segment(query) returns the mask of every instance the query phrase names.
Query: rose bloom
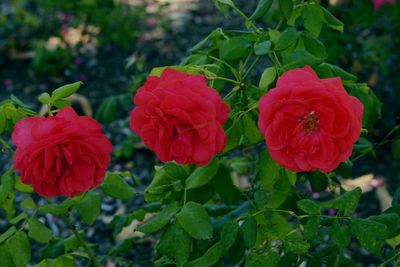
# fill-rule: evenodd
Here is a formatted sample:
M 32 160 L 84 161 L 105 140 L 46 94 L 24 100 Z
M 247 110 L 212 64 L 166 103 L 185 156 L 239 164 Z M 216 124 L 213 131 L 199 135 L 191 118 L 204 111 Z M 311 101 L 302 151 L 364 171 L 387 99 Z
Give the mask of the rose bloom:
M 13 143 L 17 146 L 14 158 L 14 168 L 20 172 L 22 183 L 31 184 L 38 194 L 45 197 L 52 197 L 60 195 L 65 195 L 71 197 L 98 186 L 103 180 L 110 160 L 110 154 L 112 150 L 112 145 L 108 139 L 102 132 L 100 124 L 92 118 L 85 116 L 78 116 L 70 106 L 59 111 L 56 116 L 42 117 L 31 117 L 23 119 L 16 124 L 12 136 Z
M 375 11 L 376 10 L 380 9 L 383 5 L 388 4 L 396 4 L 396 0 L 372 0 Z
M 347 160 L 352 152 L 352 146 L 359 138 L 362 125 L 363 106 L 357 98 L 348 95 L 343 86 L 340 78 L 319 79 L 315 73 L 310 67 L 306 67 L 288 71 L 278 79 L 276 86 L 260 99 L 259 106 L 260 115 L 258 125 L 266 140 L 266 144 L 273 159 L 286 168 L 292 171 L 308 171 L 319 170 L 325 173 L 332 171 L 342 162 Z
M 209 163 L 213 156 L 223 150 L 226 142 L 226 137 L 222 126 L 227 120 L 229 113 L 229 108 L 222 100 L 219 94 L 214 89 L 207 86 L 207 79 L 201 75 L 194 75 L 171 69 L 165 69 L 160 77 L 150 76 L 142 87 L 138 89 L 134 102 L 136 106 L 132 113 L 130 125 L 132 130 L 141 137 L 147 147 L 153 150 L 162 162 L 175 161 L 180 164 L 194 164 L 200 166 Z

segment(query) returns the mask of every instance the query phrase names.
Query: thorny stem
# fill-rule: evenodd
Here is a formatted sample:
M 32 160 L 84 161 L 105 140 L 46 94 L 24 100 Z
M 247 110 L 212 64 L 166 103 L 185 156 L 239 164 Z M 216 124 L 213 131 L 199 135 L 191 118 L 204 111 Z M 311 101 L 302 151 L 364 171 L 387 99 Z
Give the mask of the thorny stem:
M 237 80 L 239 80 L 238 74 L 236 70 L 229 64 L 223 60 L 220 59 L 212 56 L 208 55 L 208 57 L 214 60 L 223 64 L 228 67 Z
M 275 26 L 275 30 L 278 30 L 280 28 L 284 21 L 282 18 L 278 23 L 276 27 Z
M 398 252 L 394 255 L 382 263 L 377 266 L 380 267 L 385 267 L 386 265 L 387 264 L 391 262 L 396 259 L 396 258 L 400 256 L 400 251 Z
M 260 29 L 256 27 L 254 23 L 250 20 L 249 19 L 242 11 L 235 6 L 231 7 L 245 20 L 245 22 L 249 24 L 250 28 L 251 28 L 257 33 L 261 33 Z
M 72 232 L 77 239 L 77 240 L 84 250 L 85 250 L 89 257 L 96 267 L 102 267 L 102 266 L 101 262 L 97 259 L 92 249 L 88 246 L 86 242 L 79 233 L 70 216 L 70 218 L 68 218 L 65 216 L 62 217 L 69 226 Z M 71 214 L 72 216 L 72 211 Z
M 294 212 L 289 210 L 273 209 L 270 209 L 266 208 L 268 209 L 263 209 L 256 212 L 252 214 L 242 216 L 237 218 L 238 222 L 239 221 L 246 218 L 251 216 L 252 217 L 256 216 L 264 212 L 268 211 L 285 213 L 289 215 L 294 217 L 299 220 L 305 218 L 310 217 L 337 218 L 337 216 L 326 215 L 320 214 L 298 215 Z M 353 217 L 347 216 L 342 216 L 341 219 L 350 219 Z
M 186 204 L 187 198 L 187 191 L 186 187 L 184 191 L 183 202 L 183 206 L 187 205 Z
M 336 256 L 334 264 L 334 267 L 338 267 L 339 265 L 341 253 L 341 250 Z
M 223 99 L 225 100 L 227 99 L 233 94 L 241 88 L 240 86 L 235 86 L 229 93 L 225 95 Z
M 242 80 L 242 81 L 245 80 L 250 73 L 256 65 L 260 59 L 260 56 L 257 56 L 251 65 L 247 70 L 245 74 L 243 75 Z
M 363 153 L 359 155 L 350 161 L 352 161 L 353 162 L 368 154 L 370 152 L 375 148 L 379 146 L 383 145 L 387 143 L 387 139 L 394 133 L 398 130 L 400 129 L 400 125 L 396 125 L 380 142 L 375 144 L 370 148 L 368 149 Z
M 275 51 L 273 49 L 272 52 L 272 57 L 270 52 L 270 58 L 275 64 L 276 65 L 278 66 L 278 74 L 280 74 L 280 71 L 283 70 L 283 67 L 278 58 Z
M 208 77 L 208 79 L 215 80 L 222 80 L 238 85 L 240 85 L 240 82 L 227 78 L 223 77 L 218 77 L 218 76 L 216 77 Z

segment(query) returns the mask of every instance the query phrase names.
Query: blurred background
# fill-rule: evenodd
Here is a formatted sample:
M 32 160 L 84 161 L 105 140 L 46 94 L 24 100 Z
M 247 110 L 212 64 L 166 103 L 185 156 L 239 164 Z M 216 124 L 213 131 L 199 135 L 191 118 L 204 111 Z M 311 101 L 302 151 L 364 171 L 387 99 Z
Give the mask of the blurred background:
M 62 85 L 80 80 L 86 84 L 73 99 L 75 108 L 84 114 L 93 116 L 102 123 L 116 147 L 112 166 L 117 170 L 132 171 L 137 178 L 141 192 L 150 181 L 152 168 L 157 160 L 130 130 L 128 116 L 133 107 L 132 99 L 135 91 L 144 81 L 146 76 L 153 67 L 178 64 L 188 55 L 187 51 L 216 27 L 239 30 L 245 28 L 241 18 L 227 10 L 217 10 L 211 0 L 73 0 L 66 1 L 51 0 L 1 0 L 0 5 L 0 102 L 13 94 L 35 110 L 41 110 L 37 98 L 43 92 L 48 92 Z M 345 32 L 341 34 L 328 30 L 323 31 L 321 37 L 328 50 L 328 62 L 337 65 L 359 77 L 359 82 L 368 83 L 383 104 L 381 119 L 370 127 L 368 137 L 359 144 L 359 148 L 379 143 L 390 130 L 400 122 L 400 4 L 391 1 L 353 0 L 323 0 L 319 1 L 345 24 Z M 362 217 L 379 213 L 382 208 L 382 194 L 390 197 L 399 185 L 400 177 L 400 142 L 385 142 L 377 148 L 376 153 L 359 159 L 352 170 L 343 167 L 342 174 L 344 179 L 364 177 L 356 185 L 362 185 L 365 193 L 358 211 Z M 152 266 L 151 261 L 154 243 L 150 240 L 137 242 L 140 238 L 136 236 L 129 244 L 120 241 L 125 237 L 113 238 L 113 233 L 117 233 L 125 224 L 126 216 L 118 215 L 111 221 L 111 214 L 132 214 L 145 204 L 140 193 L 132 202 L 124 204 L 110 200 L 103 203 L 102 210 L 106 216 L 94 224 L 88 232 L 90 241 L 100 244 L 100 251 L 107 252 L 113 247 L 114 253 L 137 260 L 138 266 Z M 352 258 L 367 265 L 380 262 L 379 258 L 354 248 L 350 253 Z M 272 10 L 266 17 L 259 21 L 259 26 L 265 28 L 272 27 L 277 24 L 279 13 Z M 259 2 L 254 0 L 235 0 L 236 4 L 247 14 L 251 14 Z M 0 171 L 7 169 L 11 162 L 7 153 L 1 153 L 0 158 Z M 62 224 L 53 218 L 47 218 L 53 231 L 62 235 Z M 244 156 L 241 162 L 231 163 L 243 166 L 252 163 Z M 0 231 L 2 226 L 3 215 L 0 210 Z M 391 136 L 389 141 L 395 140 L 399 136 Z M 3 135 L 4 139 L 9 140 L 9 136 Z M 264 69 L 260 66 L 259 73 Z

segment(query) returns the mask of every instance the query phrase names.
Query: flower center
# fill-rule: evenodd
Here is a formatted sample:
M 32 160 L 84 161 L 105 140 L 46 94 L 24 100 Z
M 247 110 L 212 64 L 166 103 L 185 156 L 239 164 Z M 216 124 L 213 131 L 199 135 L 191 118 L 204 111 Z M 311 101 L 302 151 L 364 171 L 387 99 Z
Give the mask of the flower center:
M 310 133 L 314 132 L 317 128 L 318 127 L 318 123 L 319 119 L 318 118 L 315 114 L 314 111 L 312 111 L 304 117 L 303 122 L 303 131 L 306 133 Z

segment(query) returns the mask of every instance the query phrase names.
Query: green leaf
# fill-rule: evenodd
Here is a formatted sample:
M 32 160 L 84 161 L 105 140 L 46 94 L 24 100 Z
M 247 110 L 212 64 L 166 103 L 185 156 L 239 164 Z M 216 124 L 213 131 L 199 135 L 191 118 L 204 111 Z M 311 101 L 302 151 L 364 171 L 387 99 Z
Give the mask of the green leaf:
M 400 243 L 400 234 L 398 235 L 397 235 L 394 237 L 386 240 L 387 244 L 393 248 L 396 248 Z
M 249 18 L 251 20 L 255 20 L 262 17 L 267 13 L 271 6 L 273 1 L 271 0 L 259 0 L 258 4 L 255 11 L 253 13 Z
M 213 229 L 210 219 L 204 207 L 199 204 L 192 202 L 188 202 L 181 210 L 176 217 L 178 221 L 185 231 L 191 236 L 196 239 L 209 239 L 212 237 Z
M 4 132 L 6 130 L 7 126 L 7 120 L 5 112 L 3 107 L 1 105 L 0 108 L 0 134 Z
M 64 252 L 66 253 L 74 251 L 78 249 L 81 245 L 78 239 L 75 235 L 72 235 L 67 238 L 65 238 L 63 244 L 64 248 Z M 84 240 L 84 236 L 83 231 L 81 231 L 78 233 Z
M 12 267 L 14 266 L 12 258 L 7 246 L 6 245 L 2 245 L 1 247 L 0 245 L 0 266 L 8 267 Z
M 19 176 L 17 176 L 15 180 L 15 189 L 20 192 L 25 193 L 29 193 L 27 194 L 34 192 L 34 191 L 31 185 L 23 184 Z
M 29 262 L 31 258 L 31 248 L 29 240 L 25 233 L 23 231 L 19 231 L 6 242 L 7 246 L 12 258 L 15 267 L 25 267 Z
M 186 183 L 186 189 L 192 189 L 200 187 L 205 185 L 209 183 L 215 175 L 217 173 L 219 166 L 219 161 L 217 157 L 214 157 L 212 161 L 207 165 L 202 167 L 197 167 L 193 173 L 187 178 Z
M 135 189 L 130 186 L 124 179 L 121 175 L 121 174 L 116 173 L 108 172 L 104 181 L 100 186 L 104 193 L 114 198 L 125 200 L 132 198 L 135 194 L 136 193 Z
M 25 199 L 20 203 L 21 207 L 25 208 L 26 209 L 32 209 L 36 208 L 36 205 L 34 201 L 31 197 L 28 197 Z
M 319 215 L 321 210 L 320 205 L 316 202 L 310 199 L 304 199 L 297 201 L 297 203 L 296 203 L 299 209 L 308 214 L 317 215 Z
M 338 247 L 342 249 L 347 247 L 350 243 L 351 239 L 350 232 L 348 226 L 340 226 L 338 220 L 334 220 L 330 233 L 330 237 L 331 237 L 333 243 L 337 245 Z
M 291 186 L 295 186 L 297 181 L 297 174 L 298 173 L 294 172 L 288 170 L 285 170 L 285 173 Z
M 168 163 L 161 167 L 156 167 L 156 171 L 154 177 L 152 181 L 145 191 L 145 201 L 155 201 L 160 200 L 166 197 L 169 192 L 177 191 L 176 192 L 183 190 L 183 181 L 188 175 L 187 171 L 180 165 L 170 162 L 172 163 Z
M 283 241 L 285 249 L 286 250 L 289 252 L 291 252 L 297 254 L 305 254 L 307 253 L 309 248 L 310 248 L 310 244 L 306 241 L 302 239 L 301 235 L 297 233 L 295 233 L 288 236 L 287 235 Z
M 38 210 L 39 212 L 44 214 L 49 213 L 55 215 L 62 215 L 66 213 L 71 206 L 75 204 L 74 200 L 73 200 L 70 198 L 69 198 L 58 204 L 44 204 L 39 206 Z
M 102 102 L 96 114 L 96 119 L 100 122 L 111 123 L 115 119 L 117 111 L 117 99 L 114 97 L 109 97 Z
M 281 11 L 287 20 L 288 19 L 291 17 L 293 9 L 293 0 L 279 0 L 279 6 Z
M 263 138 L 258 127 L 257 127 L 256 123 L 252 117 L 246 113 L 241 117 L 241 119 L 243 124 L 243 128 L 244 134 L 250 144 L 255 144 L 260 142 Z
M 70 96 L 76 92 L 80 87 L 83 83 L 81 81 L 65 85 L 54 90 L 51 95 L 51 99 L 53 102 L 60 99 L 63 99 Z
M 295 26 L 296 21 L 301 15 L 303 11 L 304 7 L 305 6 L 297 6 L 292 12 L 290 17 L 287 22 L 288 25 L 291 26 Z
M 11 226 L 9 229 L 0 235 L 0 244 L 2 243 L 6 240 L 16 232 L 16 230 L 15 226 Z
M 273 29 L 269 29 L 268 32 L 268 34 L 272 43 L 276 44 L 279 40 L 279 39 L 282 34 L 280 31 Z
M 172 66 L 166 66 L 158 67 L 154 68 L 150 71 L 149 76 L 155 76 L 160 77 L 162 74 L 164 70 L 168 69 L 172 69 L 181 71 L 185 71 L 185 67 L 183 66 L 176 65 Z
M 46 204 L 39 206 L 38 211 L 43 214 L 49 213 L 55 215 L 62 215 L 66 213 L 71 206 L 75 204 L 74 200 L 70 199 L 68 199 L 59 204 Z
M 304 7 L 303 11 L 302 16 L 304 20 L 304 26 L 310 33 L 316 37 L 320 34 L 322 27 L 322 17 L 323 15 L 320 9 L 317 5 L 311 4 L 309 4 Z
M 208 267 L 212 266 L 217 263 L 221 256 L 223 247 L 221 243 L 222 242 L 217 242 L 211 247 L 200 257 L 192 261 L 185 265 L 185 267 Z
M 287 29 L 282 33 L 277 42 L 275 48 L 277 51 L 281 51 L 287 49 L 297 41 L 300 35 L 298 31 L 296 31 L 296 29 L 292 27 L 291 27 Z
M 361 245 L 369 251 L 377 255 L 381 253 L 381 250 L 385 244 L 385 240 L 388 236 L 388 230 L 385 224 L 365 219 L 354 218 L 351 223 L 351 227 L 352 231 Z
M 255 252 L 250 253 L 246 258 L 245 265 L 245 267 L 276 267 L 280 266 L 279 263 L 279 256 L 276 252 L 270 251 L 268 253 L 264 254 L 259 254 Z
M 255 55 L 260 56 L 267 55 L 271 50 L 271 41 L 267 40 L 260 43 L 255 44 L 254 47 L 254 51 Z
M 347 216 L 351 215 L 356 209 L 360 200 L 362 193 L 361 189 L 358 187 L 353 190 L 347 192 L 335 199 L 332 207 L 338 209 L 343 212 L 344 215 Z
M 292 69 L 296 68 L 303 67 L 306 65 L 314 66 L 322 62 L 324 60 L 321 58 L 319 58 L 315 56 L 307 51 L 303 49 L 299 50 L 297 50 L 284 55 L 283 57 L 283 61 L 284 67 L 288 69 Z
M 71 106 L 71 102 L 67 100 L 61 99 L 57 100 L 54 103 L 55 107 L 56 107 L 60 109 L 68 106 Z
M 177 265 L 176 264 L 173 259 L 170 258 L 164 255 L 164 256 L 161 257 L 154 262 L 155 267 L 161 267 L 173 265 Z
M 245 247 L 250 249 L 251 248 L 255 245 L 257 238 L 257 223 L 253 216 L 248 216 L 244 221 L 240 228 L 240 232 L 241 232 L 244 244 Z
M 15 181 L 14 174 L 12 170 L 9 170 L 1 176 L 0 181 L 1 179 L 0 192 L 0 205 L 1 205 L 6 201 L 8 197 L 13 191 L 15 185 Z
M 15 95 L 11 94 L 10 97 L 11 101 L 20 107 L 27 108 L 27 109 L 32 108 L 28 105 L 27 105 L 17 97 Z
M 222 228 L 220 232 L 221 237 L 221 241 L 220 241 L 222 246 L 223 254 L 226 254 L 229 250 L 231 246 L 235 243 L 239 229 L 238 224 L 236 220 L 232 220 L 223 224 Z
M 230 0 L 216 0 L 220 3 L 225 4 L 231 7 L 235 7 L 234 3 Z
M 55 260 L 55 266 L 58 267 L 74 267 L 78 266 L 76 265 L 72 256 L 64 255 L 63 255 L 59 257 Z
M 221 28 L 217 28 L 213 31 L 206 37 L 202 40 L 200 41 L 188 51 L 192 53 L 200 49 L 208 43 L 210 39 L 217 38 L 219 38 L 223 33 L 222 29 Z M 184 65 L 186 65 L 185 63 Z M 232 4 L 233 6 L 233 3 Z
M 179 224 L 175 221 L 170 225 L 166 231 L 162 236 L 157 246 L 157 250 L 160 254 L 168 256 L 170 258 L 175 260 L 178 266 L 182 266 L 188 260 L 190 252 L 192 248 L 192 240 L 189 235 L 185 232 Z
M 319 7 L 323 12 L 323 20 L 326 24 L 329 27 L 338 31 L 343 32 L 344 24 L 335 17 L 326 9 L 320 6 Z
M 243 131 L 243 127 L 240 119 L 236 119 L 232 124 L 226 131 L 227 139 L 227 143 L 225 147 L 224 152 L 230 151 L 230 150 L 235 148 L 239 145 L 241 144 Z
M 19 215 L 15 217 L 11 220 L 10 219 L 10 223 L 15 225 L 16 224 L 22 220 L 26 219 L 28 216 L 26 212 L 23 212 L 19 214 Z
M 293 232 L 295 230 L 291 226 L 287 220 L 281 213 L 277 212 L 268 211 L 263 214 L 259 214 L 255 219 L 257 220 L 258 227 L 263 228 L 262 231 L 258 231 L 258 239 L 256 245 L 258 245 L 263 242 L 264 239 L 271 240 L 283 240 L 287 237 L 289 233 Z
M 292 188 L 293 188 L 289 180 L 289 178 L 285 170 L 283 168 L 275 175 L 278 175 L 276 180 L 272 184 L 267 187 L 264 187 L 265 191 L 266 189 L 265 196 L 265 201 L 266 202 L 261 205 L 272 209 L 277 208 L 282 205 L 292 192 Z M 264 184 L 267 182 L 269 183 L 271 181 L 266 181 Z
M 37 219 L 33 217 L 32 217 L 28 220 L 29 230 L 28 235 L 30 237 L 38 242 L 43 243 L 48 243 L 52 238 L 52 234 L 51 230 L 47 228 L 44 224 Z
M 149 221 L 143 224 L 138 227 L 137 231 L 142 232 L 146 234 L 151 234 L 160 230 L 164 227 L 179 210 L 180 208 L 178 203 L 177 202 L 173 202 L 165 207 L 161 212 Z
M 318 231 L 320 227 L 320 218 L 317 216 L 313 217 L 309 217 L 309 218 L 304 226 L 304 238 L 308 240 L 314 238 L 318 233 Z
M 219 195 L 224 202 L 228 205 L 237 203 L 240 199 L 240 192 L 238 188 L 233 184 L 232 177 L 230 171 L 222 164 L 221 163 L 218 171 L 211 183 L 215 190 Z
M 363 116 L 363 127 L 368 129 L 372 127 L 375 122 L 381 118 L 382 103 L 372 90 L 367 84 L 352 84 L 349 89 L 349 94 L 358 98 L 362 103 L 364 107 Z
M 385 224 L 387 227 L 392 236 L 394 236 L 400 233 L 400 217 L 398 214 L 394 213 L 382 213 L 382 214 L 374 216 L 369 217 L 369 221 L 370 220 Z
M 72 256 L 64 255 L 61 256 L 55 259 L 46 259 L 40 262 L 38 266 L 39 267 L 74 267 L 78 266 L 76 265 Z
M 41 94 L 38 98 L 39 102 L 43 104 L 47 104 L 51 103 L 51 98 L 49 94 L 45 92 Z
M 4 211 L 6 215 L 8 220 L 10 220 L 15 217 L 16 209 L 14 203 L 15 197 L 15 193 L 13 192 L 11 192 L 8 196 L 6 200 L 1 204 L 1 207 Z
M 262 74 L 259 82 L 259 86 L 260 90 L 265 91 L 267 90 L 269 85 L 273 83 L 275 80 L 277 75 L 275 67 L 268 67 L 270 68 L 266 68 Z
M 326 49 L 322 42 L 321 43 L 318 39 L 307 32 L 304 32 L 301 34 L 301 38 L 304 44 L 306 50 L 311 54 L 318 58 L 325 59 L 326 59 L 328 55 L 327 54 Z
M 260 154 L 259 159 L 259 171 L 260 179 L 262 187 L 266 189 L 267 190 L 272 190 L 273 187 L 279 178 L 280 176 L 280 172 L 283 168 L 277 163 L 272 159 L 267 150 L 263 150 Z
M 219 51 L 219 55 L 222 60 L 236 60 L 245 57 L 251 52 L 252 48 L 253 45 L 251 41 L 249 40 L 244 36 L 236 36 L 238 37 L 234 37 L 227 39 L 229 40 L 223 40 L 220 42 Z
M 101 198 L 100 194 L 92 190 L 86 193 L 82 200 L 81 199 L 77 205 L 77 209 L 79 214 L 85 223 L 89 225 L 93 224 L 97 217 L 100 213 L 101 209 Z
M 325 63 L 322 63 L 315 69 L 318 74 L 319 78 L 323 78 L 340 77 L 344 83 L 353 83 L 357 81 L 357 77 L 354 75 L 348 72 L 337 66 L 329 64 L 324 62 Z

